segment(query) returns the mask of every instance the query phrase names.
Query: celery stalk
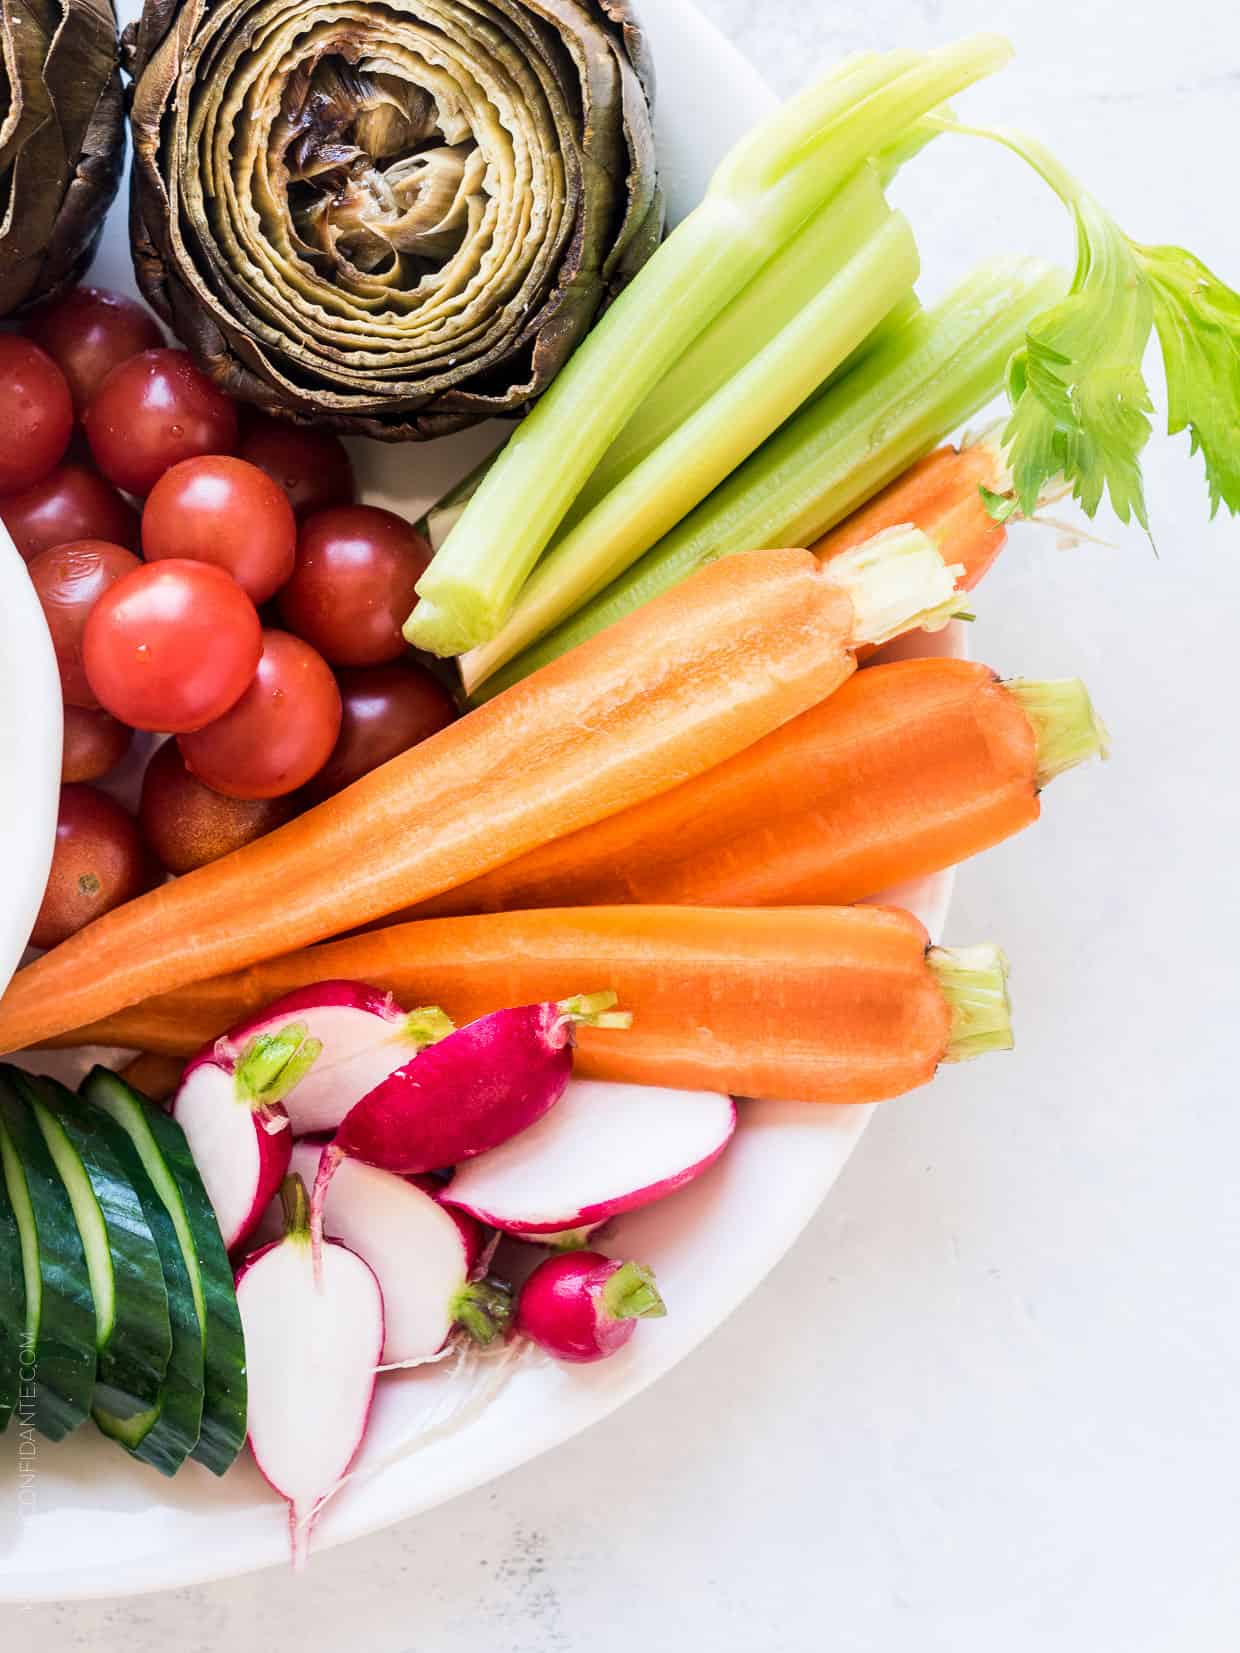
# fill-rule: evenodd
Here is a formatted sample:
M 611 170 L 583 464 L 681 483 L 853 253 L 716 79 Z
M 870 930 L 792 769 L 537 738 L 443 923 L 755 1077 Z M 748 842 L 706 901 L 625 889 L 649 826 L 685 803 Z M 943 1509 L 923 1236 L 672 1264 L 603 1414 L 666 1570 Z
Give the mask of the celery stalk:
M 765 546 L 808 545 L 982 407 L 1001 389 L 1008 359 L 1022 342 L 1028 322 L 1064 291 L 1065 274 L 1038 260 L 1016 259 L 983 263 L 940 303 L 901 326 L 825 394 L 809 403 L 626 573 L 565 622 L 490 678 L 476 698 L 486 699 L 681 581 L 707 561 L 734 551 Z
M 508 620 L 492 640 L 464 656 L 460 665 L 467 692 L 607 586 L 681 520 L 769 437 L 908 293 L 919 270 L 916 244 L 903 214 L 890 214 L 886 222 L 841 270 L 796 312 L 788 324 L 643 460 L 540 560 Z
M 925 113 L 1007 60 L 1011 49 L 997 37 L 983 36 L 935 52 L 868 55 L 854 60 L 761 123 L 721 164 L 701 205 L 678 226 L 578 348 L 491 467 L 417 587 L 421 600 L 404 628 L 411 644 L 445 656 L 490 640 L 511 611 L 521 587 L 588 477 L 632 413 L 695 338 L 865 159 Z

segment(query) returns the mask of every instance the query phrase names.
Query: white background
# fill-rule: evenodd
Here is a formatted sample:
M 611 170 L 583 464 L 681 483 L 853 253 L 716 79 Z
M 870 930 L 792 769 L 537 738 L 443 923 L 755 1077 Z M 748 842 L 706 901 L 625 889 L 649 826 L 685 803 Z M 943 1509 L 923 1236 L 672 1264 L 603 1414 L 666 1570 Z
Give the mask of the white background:
M 298 1648 L 299 1653 L 670 1653 L 701 1648 L 716 1653 L 1026 1653 L 1233 1653 L 1240 1639 L 1240 1199 L 1240 1097 L 1234 1052 L 1240 1008 L 1240 726 L 1235 619 L 1240 610 L 1240 529 L 1209 523 L 1183 441 L 1157 443 L 1146 465 L 1158 559 L 1140 536 L 1098 529 L 1114 545 L 1059 548 L 1052 532 L 1020 530 L 978 597 L 974 650 L 1004 674 L 1085 675 L 1113 731 L 1113 762 L 1056 783 L 1040 827 L 962 873 L 947 939 L 1001 939 L 1014 962 L 1019 1051 L 941 1075 L 932 1090 L 883 1109 L 803 1243 L 723 1329 L 654 1389 L 590 1433 L 492 1486 L 385 1534 L 317 1557 L 306 1580 L 273 1573 L 135 1602 L 6 1610 L 2 1645 L 100 1653 Z M 971 99 L 969 111 L 1037 128 L 1139 239 L 1181 240 L 1240 282 L 1236 181 L 1240 131 L 1240 24 L 1228 0 L 831 0 L 703 0 L 704 7 L 782 92 L 846 49 L 929 43 L 983 27 L 1004 29 L 1018 46 L 1017 64 Z M 1069 256 L 1067 227 L 1014 161 L 939 145 L 903 191 L 926 249 L 930 292 L 954 260 L 1000 247 Z

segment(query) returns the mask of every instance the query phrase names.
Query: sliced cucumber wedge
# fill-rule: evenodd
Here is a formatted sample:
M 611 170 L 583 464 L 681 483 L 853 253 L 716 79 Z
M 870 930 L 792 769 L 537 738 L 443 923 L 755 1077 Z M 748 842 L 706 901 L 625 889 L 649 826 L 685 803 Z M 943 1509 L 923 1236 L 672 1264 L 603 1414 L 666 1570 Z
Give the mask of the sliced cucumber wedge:
M 246 1433 L 247 1392 L 244 1338 L 234 1290 L 233 1275 L 213 1210 L 180 1127 L 167 1113 L 149 1102 L 108 1069 L 96 1067 L 83 1082 L 82 1094 L 126 1132 L 174 1225 L 190 1281 L 201 1328 L 203 1363 L 203 1404 L 201 1433 L 193 1457 L 217 1474 L 223 1474 L 241 1451 Z
M 23 1345 L 26 1323 L 26 1294 L 20 1233 L 7 1188 L 7 1180 L 0 1165 L 0 1433 L 4 1432 L 18 1403 L 22 1386 L 21 1373 L 25 1366 Z
M 159 1253 L 137 1193 L 103 1137 L 73 1094 L 49 1078 L 24 1076 L 20 1082 L 68 1194 L 84 1249 L 95 1308 L 98 1363 L 94 1403 L 107 1413 L 123 1419 L 148 1412 L 157 1406 L 172 1346 L 168 1302 Z
M 200 1435 L 203 1403 L 203 1354 L 200 1327 L 190 1278 L 173 1221 L 153 1185 L 128 1134 L 106 1114 L 77 1097 L 74 1103 L 102 1136 L 136 1192 L 157 1247 L 167 1295 L 171 1335 L 171 1350 L 157 1405 L 123 1418 L 101 1405 L 97 1394 L 93 1416 L 100 1430 L 126 1448 L 134 1457 L 171 1477 L 195 1449 Z
M 70 1201 L 41 1131 L 16 1082 L 24 1077 L 12 1068 L 0 1067 L 0 1153 L 7 1192 L 19 1230 L 25 1290 L 24 1348 L 34 1356 L 34 1399 L 30 1410 L 35 1427 L 49 1439 L 59 1440 L 80 1426 L 89 1414 L 96 1378 L 96 1318 L 85 1254 Z

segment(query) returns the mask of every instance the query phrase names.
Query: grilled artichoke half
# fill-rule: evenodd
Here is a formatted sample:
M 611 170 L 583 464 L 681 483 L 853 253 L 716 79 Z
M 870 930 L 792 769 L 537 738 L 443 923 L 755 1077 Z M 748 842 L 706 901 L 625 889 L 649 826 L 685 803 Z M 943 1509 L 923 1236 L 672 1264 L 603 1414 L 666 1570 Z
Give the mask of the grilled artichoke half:
M 107 208 L 116 193 L 124 158 L 124 118 L 115 13 L 109 0 L 1 0 L 0 17 L 0 316 L 58 295 L 81 275 L 92 256 Z
M 548 384 L 600 309 L 652 253 L 663 227 L 651 125 L 651 78 L 644 38 L 626 0 L 150 0 L 131 40 L 135 161 L 131 225 L 141 289 L 223 389 L 246 400 L 326 428 L 392 440 L 431 437 L 491 416 L 518 412 Z

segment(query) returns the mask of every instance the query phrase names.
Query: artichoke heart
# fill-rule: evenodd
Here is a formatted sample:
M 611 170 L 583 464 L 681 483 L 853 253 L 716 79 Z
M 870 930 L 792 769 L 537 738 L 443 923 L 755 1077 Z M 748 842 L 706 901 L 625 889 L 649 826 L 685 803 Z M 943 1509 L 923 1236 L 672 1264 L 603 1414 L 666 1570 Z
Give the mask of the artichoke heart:
M 663 219 L 651 123 L 652 82 L 645 37 L 625 0 L 150 0 L 133 39 L 133 251 L 140 286 L 213 378 L 230 394 L 303 422 L 391 441 L 432 437 L 496 415 L 517 414 L 546 387 L 600 310 L 637 271 L 659 242 Z
M 118 188 L 124 155 L 124 115 L 115 14 L 110 0 L 2 0 L 0 7 L 0 291 L 0 316 L 55 297 L 79 279 L 93 254 L 106 212 Z

